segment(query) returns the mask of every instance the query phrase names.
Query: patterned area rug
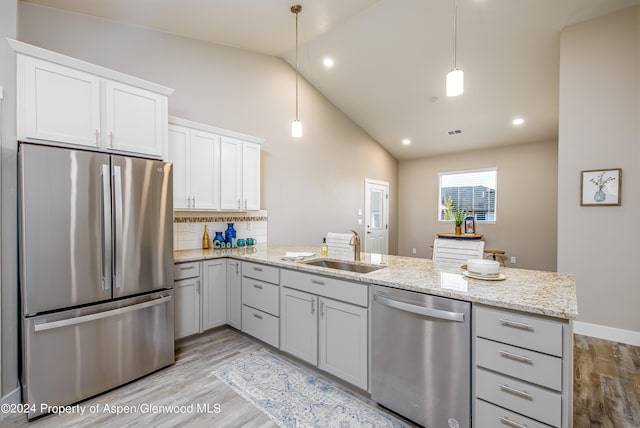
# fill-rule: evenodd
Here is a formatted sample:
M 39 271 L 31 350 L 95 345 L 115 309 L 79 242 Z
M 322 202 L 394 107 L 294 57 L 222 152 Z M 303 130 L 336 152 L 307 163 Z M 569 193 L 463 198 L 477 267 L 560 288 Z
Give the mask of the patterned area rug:
M 215 369 L 212 373 L 266 414 L 280 426 L 285 427 L 406 427 L 406 425 L 394 417 L 351 396 L 308 371 L 292 364 L 265 349 L 261 349 L 250 354 L 244 355 Z

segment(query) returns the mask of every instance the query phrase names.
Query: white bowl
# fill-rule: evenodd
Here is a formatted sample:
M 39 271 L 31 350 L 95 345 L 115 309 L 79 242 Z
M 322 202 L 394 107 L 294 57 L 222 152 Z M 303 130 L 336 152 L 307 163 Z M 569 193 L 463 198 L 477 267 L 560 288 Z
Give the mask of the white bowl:
M 468 259 L 467 262 L 467 270 L 471 273 L 486 276 L 494 276 L 499 274 L 499 262 L 497 261 L 482 259 Z

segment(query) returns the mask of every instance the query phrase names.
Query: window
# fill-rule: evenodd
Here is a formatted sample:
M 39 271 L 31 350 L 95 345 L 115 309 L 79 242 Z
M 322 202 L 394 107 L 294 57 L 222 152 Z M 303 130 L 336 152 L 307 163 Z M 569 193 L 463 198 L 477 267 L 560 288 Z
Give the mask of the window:
M 449 198 L 453 206 L 465 209 L 469 212 L 469 215 L 474 217 L 476 222 L 492 222 L 496 220 L 497 169 L 493 169 L 457 172 L 439 173 L 439 221 L 446 221 L 451 219 L 445 218 L 445 212 L 446 202 Z

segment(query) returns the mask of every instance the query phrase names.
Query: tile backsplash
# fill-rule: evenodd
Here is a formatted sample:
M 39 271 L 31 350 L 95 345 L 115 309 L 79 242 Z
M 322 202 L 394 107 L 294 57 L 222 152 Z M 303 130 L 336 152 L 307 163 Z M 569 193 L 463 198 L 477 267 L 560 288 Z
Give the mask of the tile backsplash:
M 211 240 L 215 237 L 215 232 L 224 232 L 227 228 L 227 223 L 234 223 L 237 238 L 252 238 L 256 239 L 258 243 L 267 243 L 267 210 L 260 210 L 258 211 L 236 213 L 230 212 L 210 212 L 174 211 L 174 250 L 179 250 L 198 249 L 202 247 L 202 238 L 204 231 L 204 225 L 208 225 L 208 232 Z

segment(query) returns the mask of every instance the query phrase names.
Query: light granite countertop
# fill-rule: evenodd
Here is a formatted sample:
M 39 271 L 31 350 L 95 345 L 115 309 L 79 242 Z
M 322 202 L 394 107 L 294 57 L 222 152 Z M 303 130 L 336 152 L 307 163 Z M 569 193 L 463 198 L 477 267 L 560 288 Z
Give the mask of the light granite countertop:
M 361 264 L 383 264 L 385 268 L 369 273 L 357 273 L 308 265 L 298 261 L 282 260 L 286 252 L 312 252 L 316 255 L 307 257 L 303 261 L 321 258 L 338 259 L 330 254 L 328 257 L 320 256 L 317 248 L 278 245 L 270 244 L 259 244 L 254 246 L 234 249 L 216 250 L 183 250 L 174 252 L 174 259 L 176 263 L 227 257 L 359 282 L 387 286 L 493 306 L 549 316 L 562 319 L 572 320 L 578 316 L 575 276 L 571 274 L 501 267 L 499 272 L 505 275 L 506 279 L 499 281 L 490 281 L 474 279 L 462 275 L 462 269 L 458 266 L 435 264 L 429 259 L 362 253 Z

